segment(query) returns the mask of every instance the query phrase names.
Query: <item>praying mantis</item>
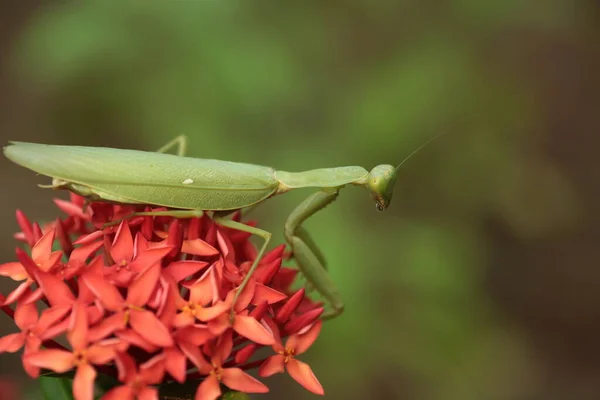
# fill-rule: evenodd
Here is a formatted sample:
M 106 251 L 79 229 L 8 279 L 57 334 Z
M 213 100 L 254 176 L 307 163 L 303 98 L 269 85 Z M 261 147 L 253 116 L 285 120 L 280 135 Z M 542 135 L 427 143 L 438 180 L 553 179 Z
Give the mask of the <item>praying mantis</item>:
M 216 160 L 185 157 L 188 139 L 182 134 L 154 152 L 97 147 L 51 145 L 21 142 L 13 142 L 4 148 L 5 157 L 17 164 L 53 179 L 50 188 L 68 190 L 94 201 L 107 201 L 126 204 L 141 204 L 167 207 L 167 211 L 137 212 L 128 217 L 148 215 L 182 218 L 200 217 L 206 214 L 218 225 L 258 236 L 264 241 L 233 299 L 232 314 L 236 302 L 262 259 L 272 236 L 270 232 L 229 219 L 228 215 L 236 211 L 253 207 L 275 196 L 300 188 L 319 188 L 293 210 L 284 225 L 284 235 L 299 269 L 308 282 L 331 306 L 320 318 L 327 319 L 340 315 L 344 309 L 343 299 L 327 271 L 324 255 L 303 225 L 305 220 L 334 201 L 342 188 L 348 185 L 361 186 L 368 190 L 379 211 L 387 209 L 390 204 L 399 167 L 414 154 L 436 137 L 430 139 L 414 151 L 396 167 L 386 164 L 376 166 L 370 172 L 358 166 L 316 169 L 302 172 L 287 172 L 264 166 Z M 176 155 L 166 153 L 176 147 Z

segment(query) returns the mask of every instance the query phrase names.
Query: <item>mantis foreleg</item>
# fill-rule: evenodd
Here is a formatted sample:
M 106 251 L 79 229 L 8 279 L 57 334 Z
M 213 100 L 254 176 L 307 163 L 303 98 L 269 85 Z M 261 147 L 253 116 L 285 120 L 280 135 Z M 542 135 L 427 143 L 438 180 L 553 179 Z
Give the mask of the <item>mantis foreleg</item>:
M 333 281 L 327 273 L 321 252 L 301 225 L 306 219 L 332 202 L 337 198 L 338 193 L 338 189 L 328 191 L 321 191 L 314 194 L 309 197 L 304 201 L 291 213 L 286 222 L 285 227 L 285 235 L 286 239 L 292 248 L 293 255 L 297 263 L 299 270 L 303 273 L 307 280 L 331 305 L 333 309 L 324 313 L 321 318 L 326 319 L 336 317 L 343 311 L 344 307 L 341 297 Z
M 320 263 L 325 270 L 327 270 L 327 263 L 323 253 L 322 252 L 319 247 L 318 247 L 309 233 L 304 227 L 300 226 L 296 226 L 295 231 L 295 236 L 302 240 L 309 248 L 317 258 Z
M 175 138 L 157 150 L 156 152 L 161 153 L 165 153 L 173 147 L 177 146 L 177 156 L 184 156 L 186 152 L 187 148 L 187 136 L 183 135 L 180 135 Z

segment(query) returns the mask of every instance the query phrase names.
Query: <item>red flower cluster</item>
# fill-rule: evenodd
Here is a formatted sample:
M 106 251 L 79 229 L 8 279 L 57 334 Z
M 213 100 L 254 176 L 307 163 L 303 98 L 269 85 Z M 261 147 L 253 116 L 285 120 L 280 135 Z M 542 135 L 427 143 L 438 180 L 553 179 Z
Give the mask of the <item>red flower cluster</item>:
M 300 384 L 314 393 L 323 394 L 323 389 L 309 366 L 295 358 L 313 344 L 321 329 L 322 305 L 306 298 L 303 289 L 292 294 L 290 287 L 296 276 L 297 270 L 283 267 L 284 245 L 280 246 L 267 253 L 233 307 L 233 298 L 257 254 L 246 233 L 217 226 L 209 217 L 185 219 L 157 216 L 143 216 L 125 219 L 117 225 L 105 227 L 107 222 L 118 221 L 134 212 L 151 208 L 92 203 L 85 207 L 83 198 L 72 194 L 71 201 L 55 200 L 57 206 L 69 216 L 42 227 L 30 222 L 22 212 L 17 211 L 17 219 L 22 231 L 14 236 L 26 244 L 31 251 L 16 248 L 17 261 L 0 265 L 0 274 L 22 283 L 6 296 L 0 295 L 0 306 L 15 322 L 21 332 L 0 338 L 0 352 L 15 352 L 24 347 L 23 367 L 30 376 L 38 377 L 42 368 L 59 373 L 74 370 L 73 393 L 76 400 L 92 400 L 97 372 L 114 376 L 123 384 L 105 393 L 103 399 L 157 399 L 160 383 L 198 379 L 196 400 L 211 400 L 221 396 L 220 384 L 245 393 L 263 393 L 269 390 L 264 384 L 243 371 L 259 367 L 259 374 L 264 377 L 286 370 Z M 256 349 L 270 345 L 275 354 L 266 359 L 251 361 Z M 70 346 L 66 348 L 54 340 L 65 334 Z M 281 337 L 288 337 L 286 346 L 282 346 Z M 38 302 L 46 308 L 38 314 Z

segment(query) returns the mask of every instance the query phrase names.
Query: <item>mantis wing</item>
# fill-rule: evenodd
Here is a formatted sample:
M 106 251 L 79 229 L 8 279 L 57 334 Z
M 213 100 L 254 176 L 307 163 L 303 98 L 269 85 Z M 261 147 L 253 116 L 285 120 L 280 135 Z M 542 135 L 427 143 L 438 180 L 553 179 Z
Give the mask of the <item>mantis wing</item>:
M 11 146 L 4 147 L 4 154 L 12 161 L 40 174 L 85 187 L 102 198 L 103 193 L 133 202 L 165 206 L 173 208 L 212 210 L 225 210 L 241 208 L 261 201 L 277 191 L 277 182 L 274 178 L 274 172 L 270 167 L 216 160 L 181 157 L 173 155 L 132 150 L 93 147 L 48 145 L 13 141 Z

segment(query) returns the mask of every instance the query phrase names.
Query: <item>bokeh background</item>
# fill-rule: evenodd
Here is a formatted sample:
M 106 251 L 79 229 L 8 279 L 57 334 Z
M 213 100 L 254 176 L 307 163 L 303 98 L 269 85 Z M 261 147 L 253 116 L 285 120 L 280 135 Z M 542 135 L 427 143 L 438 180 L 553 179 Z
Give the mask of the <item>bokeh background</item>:
M 350 186 L 337 201 L 306 223 L 329 258 L 331 273 L 345 299 L 346 311 L 341 318 L 327 323 L 319 340 L 306 356 L 331 399 L 500 400 L 600 399 L 600 203 L 598 150 L 600 71 L 600 5 L 594 0 L 309 1 L 284 3 L 272 1 L 77 1 L 44 2 L 2 2 L 0 17 L 0 142 L 11 140 L 120 147 L 154 150 L 178 134 L 189 135 L 189 156 L 264 164 L 291 171 L 346 165 L 396 164 L 431 136 L 446 132 L 402 166 L 391 208 L 379 214 L 366 192 Z M 14 260 L 15 208 L 19 208 L 35 219 L 51 218 L 57 212 L 50 199 L 58 194 L 35 187 L 44 180 L 2 158 L 0 162 L 0 263 Z M 311 191 L 299 191 L 269 201 L 252 215 L 281 242 L 283 223 L 288 213 Z M 17 355 L 1 355 L 1 380 L 16 383 L 23 398 L 35 399 L 35 384 L 23 374 Z M 316 399 L 284 375 L 268 379 L 273 392 L 264 399 Z M 0 333 L 14 332 L 11 320 L 1 315 Z M 0 292 L 9 290 L 11 281 L 0 280 Z

